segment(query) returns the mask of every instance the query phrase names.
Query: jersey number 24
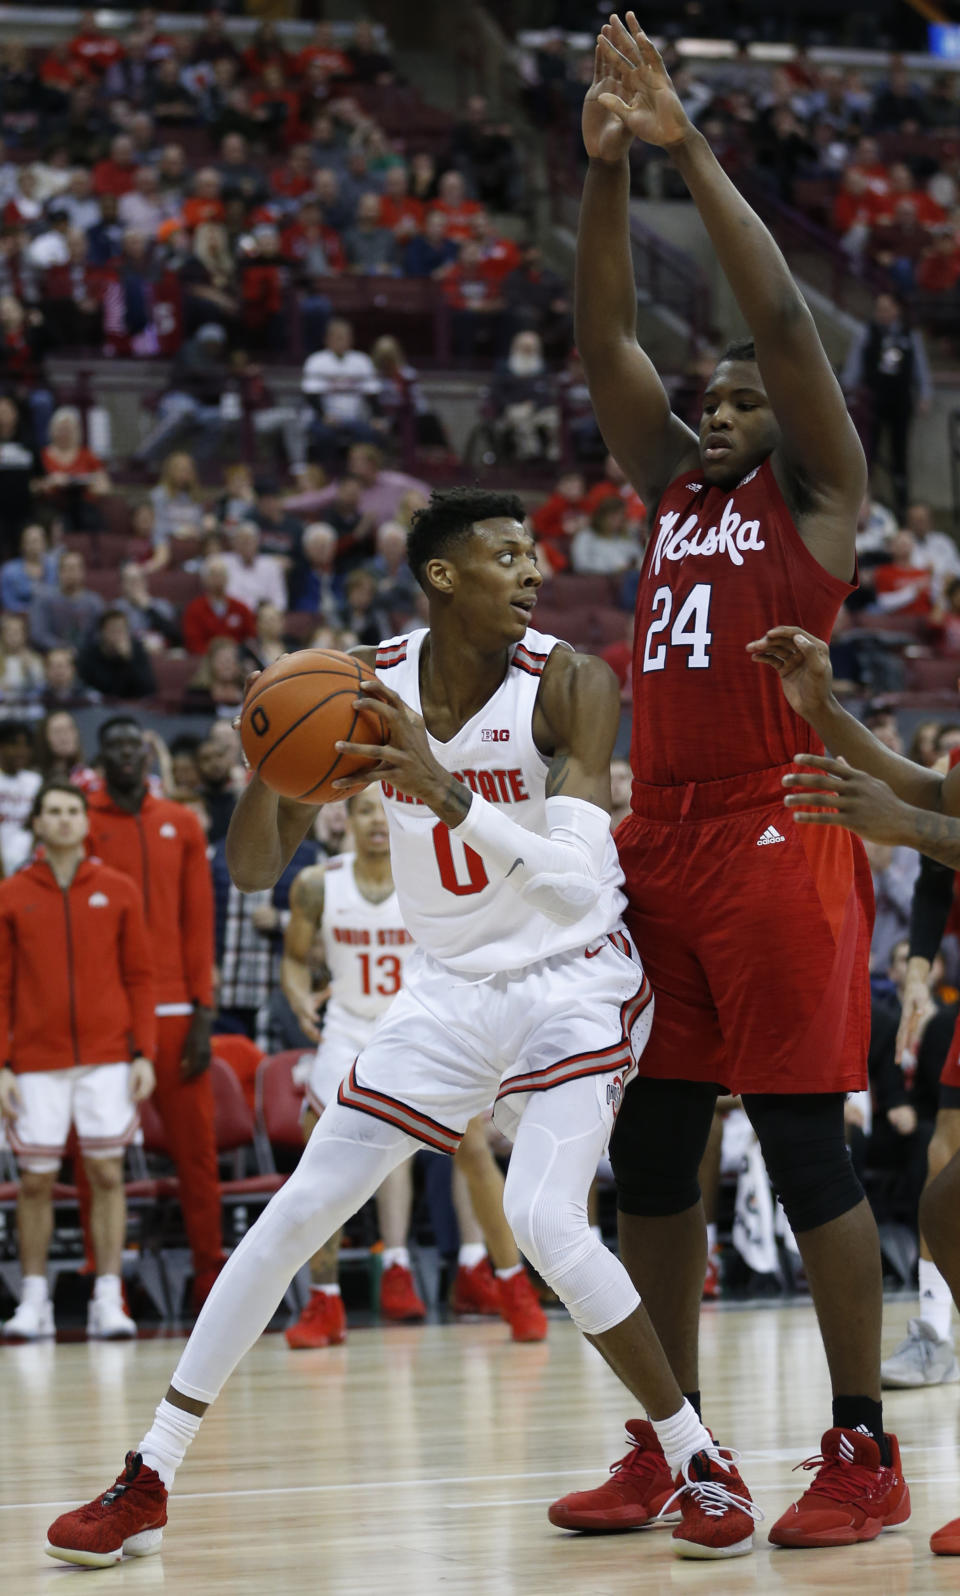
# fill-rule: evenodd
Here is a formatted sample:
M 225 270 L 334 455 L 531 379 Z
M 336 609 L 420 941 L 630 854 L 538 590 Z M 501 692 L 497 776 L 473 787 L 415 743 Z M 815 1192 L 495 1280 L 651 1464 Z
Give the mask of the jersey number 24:
M 687 669 L 707 669 L 710 663 L 709 652 L 712 636 L 709 626 L 709 615 L 712 592 L 710 584 L 700 583 L 693 587 L 673 618 L 673 592 L 666 586 L 656 589 L 652 604 L 653 617 L 647 629 L 643 658 L 643 672 L 652 672 L 666 669 L 667 647 L 688 649 Z M 659 643 L 654 640 L 669 630 L 669 640 Z

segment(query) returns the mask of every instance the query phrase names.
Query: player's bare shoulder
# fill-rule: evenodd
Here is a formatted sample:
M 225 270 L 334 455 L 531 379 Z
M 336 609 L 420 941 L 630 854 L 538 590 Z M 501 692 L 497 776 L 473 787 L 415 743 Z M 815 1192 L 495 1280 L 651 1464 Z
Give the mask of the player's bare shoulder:
M 569 747 L 572 739 L 579 742 L 588 737 L 614 741 L 619 724 L 620 708 L 620 690 L 616 675 L 603 659 L 558 646 L 553 649 L 544 667 L 536 701 L 533 724 L 535 741 L 543 754 L 551 755 L 560 747 Z

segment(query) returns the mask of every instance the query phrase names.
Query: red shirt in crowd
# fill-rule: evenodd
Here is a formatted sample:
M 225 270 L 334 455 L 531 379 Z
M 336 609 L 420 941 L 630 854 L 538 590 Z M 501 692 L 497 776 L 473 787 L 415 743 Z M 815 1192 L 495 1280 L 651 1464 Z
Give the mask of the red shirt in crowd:
M 438 211 L 444 215 L 446 224 L 446 236 L 457 241 L 464 241 L 472 236 L 471 220 L 483 208 L 475 201 L 465 200 L 456 206 L 451 206 L 437 199 L 428 206 L 431 211 Z
M 225 208 L 222 200 L 202 197 L 190 197 L 183 203 L 182 214 L 184 226 L 191 231 L 201 224 L 211 222 L 223 222 L 225 214 Z
M 380 199 L 380 207 L 379 222 L 380 226 L 393 230 L 403 221 L 412 221 L 417 231 L 422 230 L 426 207 L 423 202 L 412 196 L 405 196 L 398 199 L 384 194 Z
M 118 39 L 95 30 L 91 33 L 80 33 L 72 39 L 68 47 L 71 57 L 89 74 L 100 76 L 112 65 L 123 58 L 125 52 Z
M 137 169 L 136 164 L 124 165 L 107 158 L 96 163 L 92 173 L 92 188 L 97 195 L 111 194 L 118 198 L 132 191 L 135 185 Z
M 334 48 L 326 48 L 314 45 L 307 45 L 295 59 L 295 70 L 297 75 L 306 77 L 313 62 L 318 60 L 330 76 L 348 78 L 352 75 L 352 66 L 348 57 L 342 52 Z
M 81 861 L 68 888 L 60 888 L 47 860 L 39 859 L 0 884 L 0 1050 L 17 1074 L 126 1062 L 139 1052 L 152 1060 L 156 1047 L 155 994 L 150 951 L 140 894 L 130 877 L 92 857 Z
M 224 598 L 216 609 L 207 594 L 200 594 L 190 601 L 184 610 L 182 618 L 182 634 L 187 652 L 204 655 L 212 639 L 224 636 L 233 638 L 239 642 L 250 640 L 256 635 L 256 617 L 246 605 L 232 598 Z
M 598 505 L 610 497 L 619 497 L 625 505 L 627 526 L 631 530 L 636 530 L 644 525 L 646 518 L 646 511 L 644 503 L 629 482 L 619 484 L 608 478 L 603 478 L 588 490 L 584 503 L 588 515 L 592 516 Z
M 909 588 L 915 588 L 916 592 L 910 602 L 896 607 L 893 613 L 906 616 L 924 616 L 929 614 L 932 608 L 932 598 L 931 591 L 932 577 L 930 572 L 916 567 L 889 564 L 876 567 L 874 574 L 874 588 L 878 595 L 896 593 Z

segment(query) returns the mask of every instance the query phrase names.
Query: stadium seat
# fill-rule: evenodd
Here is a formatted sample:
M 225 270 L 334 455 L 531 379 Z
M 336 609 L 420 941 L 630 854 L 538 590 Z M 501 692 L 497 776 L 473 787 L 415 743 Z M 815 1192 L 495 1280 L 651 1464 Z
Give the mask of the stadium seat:
M 119 597 L 121 584 L 120 573 L 118 569 L 110 569 L 88 568 L 85 579 L 86 586 L 98 594 L 108 604 Z
M 159 706 L 171 714 L 180 710 L 186 688 L 199 669 L 200 661 L 196 656 L 174 653 L 157 653 L 151 657 L 156 684 L 155 698 Z
M 153 596 L 166 599 L 179 608 L 185 605 L 200 592 L 200 580 L 196 573 L 180 569 L 168 568 L 155 573 L 149 581 Z
M 938 692 L 955 691 L 960 677 L 960 658 L 907 658 L 906 663 L 907 688 L 910 692 Z
M 303 1102 L 303 1093 L 293 1080 L 293 1068 L 303 1055 L 303 1050 L 287 1050 L 264 1058 L 257 1070 L 255 1081 L 255 1132 L 261 1169 L 275 1169 L 274 1149 L 299 1153 L 303 1145 L 303 1134 L 300 1116 Z
M 623 577 L 611 577 L 606 575 L 580 574 L 562 572 L 555 575 L 543 589 L 544 598 L 552 610 L 580 609 L 588 605 L 608 606 L 615 600 L 617 588 Z M 540 612 L 539 603 L 534 617 L 535 625 Z

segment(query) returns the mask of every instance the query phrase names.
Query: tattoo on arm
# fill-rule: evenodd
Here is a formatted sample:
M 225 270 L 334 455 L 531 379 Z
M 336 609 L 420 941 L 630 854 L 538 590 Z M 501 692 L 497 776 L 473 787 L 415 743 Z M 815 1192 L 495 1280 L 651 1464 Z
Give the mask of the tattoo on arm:
M 914 837 L 910 844 L 923 854 L 955 870 L 960 870 L 960 820 L 940 813 L 920 810 L 915 812 L 913 819 Z
M 568 754 L 558 754 L 551 761 L 546 778 L 545 789 L 545 794 L 547 798 L 561 794 L 565 788 L 569 774 L 570 759 Z
M 471 806 L 472 794 L 469 788 L 451 776 L 438 802 L 433 805 L 435 813 L 446 825 L 452 829 L 459 825 L 465 818 Z

